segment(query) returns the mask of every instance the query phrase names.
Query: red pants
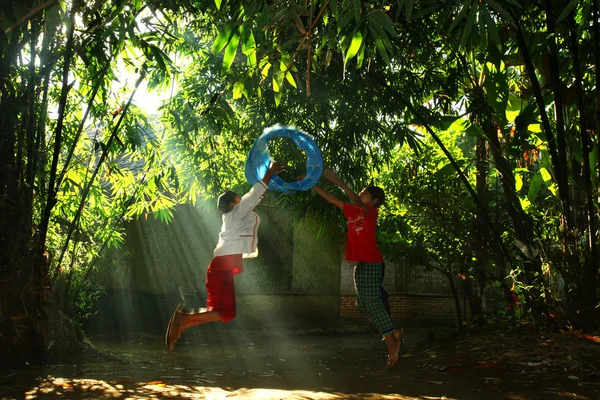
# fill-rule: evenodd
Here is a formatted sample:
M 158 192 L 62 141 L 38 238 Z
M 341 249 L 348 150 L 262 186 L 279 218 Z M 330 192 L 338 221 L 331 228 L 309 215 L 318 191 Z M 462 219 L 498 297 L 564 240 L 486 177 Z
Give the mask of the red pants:
M 208 268 L 206 284 L 208 294 L 207 299 L 207 309 L 217 311 L 221 317 L 223 322 L 228 322 L 234 319 L 236 315 L 236 305 L 234 281 L 233 276 L 242 272 L 242 254 L 237 255 L 231 255 L 215 257 L 211 262 Z

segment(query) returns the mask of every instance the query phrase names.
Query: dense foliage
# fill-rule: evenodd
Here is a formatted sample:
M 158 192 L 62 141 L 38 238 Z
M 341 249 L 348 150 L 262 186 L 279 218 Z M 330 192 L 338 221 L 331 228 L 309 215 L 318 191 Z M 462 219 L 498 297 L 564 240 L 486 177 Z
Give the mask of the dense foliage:
M 85 287 L 85 278 L 109 246 L 122 244 L 122 221 L 150 215 L 169 223 L 175 203 L 211 201 L 222 188 L 245 186 L 242 170 L 247 150 L 264 127 L 279 123 L 293 124 L 315 136 L 327 165 L 357 188 L 374 181 L 389 192 L 389 204 L 382 210 L 381 241 L 389 258 L 408 258 L 444 272 L 452 286 L 466 280 L 473 315 L 483 315 L 481 296 L 490 284 L 498 283 L 507 292 L 516 287 L 526 295 L 528 309 L 541 320 L 553 316 L 591 330 L 597 321 L 598 289 L 597 221 L 599 161 L 597 66 L 600 62 L 598 4 L 594 0 L 494 1 L 446 0 L 361 2 L 357 0 L 296 2 L 160 0 L 145 1 L 15 0 L 1 3 L 0 128 L 0 321 L 4 338 L 44 337 L 43 310 L 51 295 L 84 313 L 93 289 Z M 300 211 L 311 210 L 331 219 L 318 198 L 305 194 L 274 199 Z M 137 106 L 136 89 L 168 94 L 157 115 L 148 115 Z M 292 164 L 287 179 L 296 179 L 304 156 L 286 142 L 272 144 L 272 152 Z

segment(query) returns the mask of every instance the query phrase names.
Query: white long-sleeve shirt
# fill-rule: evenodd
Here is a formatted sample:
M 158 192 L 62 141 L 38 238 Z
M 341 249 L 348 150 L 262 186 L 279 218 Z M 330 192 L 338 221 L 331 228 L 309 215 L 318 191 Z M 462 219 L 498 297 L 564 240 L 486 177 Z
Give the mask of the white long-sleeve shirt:
M 240 203 L 234 206 L 232 210 L 222 215 L 222 226 L 218 243 L 214 251 L 214 256 L 222 256 L 236 254 L 243 254 L 243 258 L 250 258 L 258 256 L 258 250 L 257 246 L 258 240 L 257 234 L 260 221 L 259 216 L 252 211 L 261 201 L 267 189 L 267 185 L 260 179 L 241 199 Z

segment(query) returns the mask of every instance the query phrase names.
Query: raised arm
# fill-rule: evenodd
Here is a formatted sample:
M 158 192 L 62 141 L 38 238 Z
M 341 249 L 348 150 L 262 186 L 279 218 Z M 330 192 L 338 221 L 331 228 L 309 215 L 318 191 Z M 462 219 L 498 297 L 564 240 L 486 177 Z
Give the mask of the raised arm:
M 274 161 L 262 180 L 255 183 L 251 190 L 242 197 L 240 202 L 231 212 L 237 214 L 242 217 L 255 208 L 261 201 L 268 188 L 268 185 L 273 175 L 277 174 L 284 169 L 284 165 Z
M 314 191 L 322 197 L 328 202 L 333 205 L 343 210 L 344 209 L 344 205 L 345 203 L 330 193 L 326 191 L 318 186 L 315 185 L 312 189 Z
M 327 170 L 322 174 L 327 180 L 336 185 L 340 187 L 346 194 L 352 203 L 361 208 L 365 212 L 365 216 L 369 211 L 369 209 L 365 203 L 363 203 L 359 196 L 348 187 L 345 182 L 344 182 L 332 171 Z
M 273 175 L 277 174 L 283 171 L 285 167 L 285 165 L 281 163 L 277 162 L 273 162 L 262 180 L 266 185 L 268 185 Z

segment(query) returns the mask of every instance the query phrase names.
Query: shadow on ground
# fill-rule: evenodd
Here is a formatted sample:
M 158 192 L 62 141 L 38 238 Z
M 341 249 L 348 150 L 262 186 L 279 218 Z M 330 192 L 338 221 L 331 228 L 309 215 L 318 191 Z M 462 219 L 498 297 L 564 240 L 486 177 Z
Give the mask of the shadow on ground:
M 399 367 L 393 370 L 385 369 L 385 346 L 374 333 L 332 334 L 287 334 L 272 332 L 238 332 L 217 325 L 195 328 L 183 336 L 174 352 L 166 353 L 160 336 L 143 335 L 131 340 L 110 340 L 100 336 L 91 338 L 95 347 L 80 356 L 76 364 L 0 370 L 0 398 L 55 399 L 114 398 L 265 399 L 476 399 L 598 399 L 597 386 L 573 379 L 573 373 L 555 374 L 543 369 L 517 368 L 511 363 L 488 359 L 490 355 L 478 350 L 462 352 L 461 347 L 471 342 L 449 339 L 440 343 L 427 343 L 427 329 L 406 330 L 407 342 Z

